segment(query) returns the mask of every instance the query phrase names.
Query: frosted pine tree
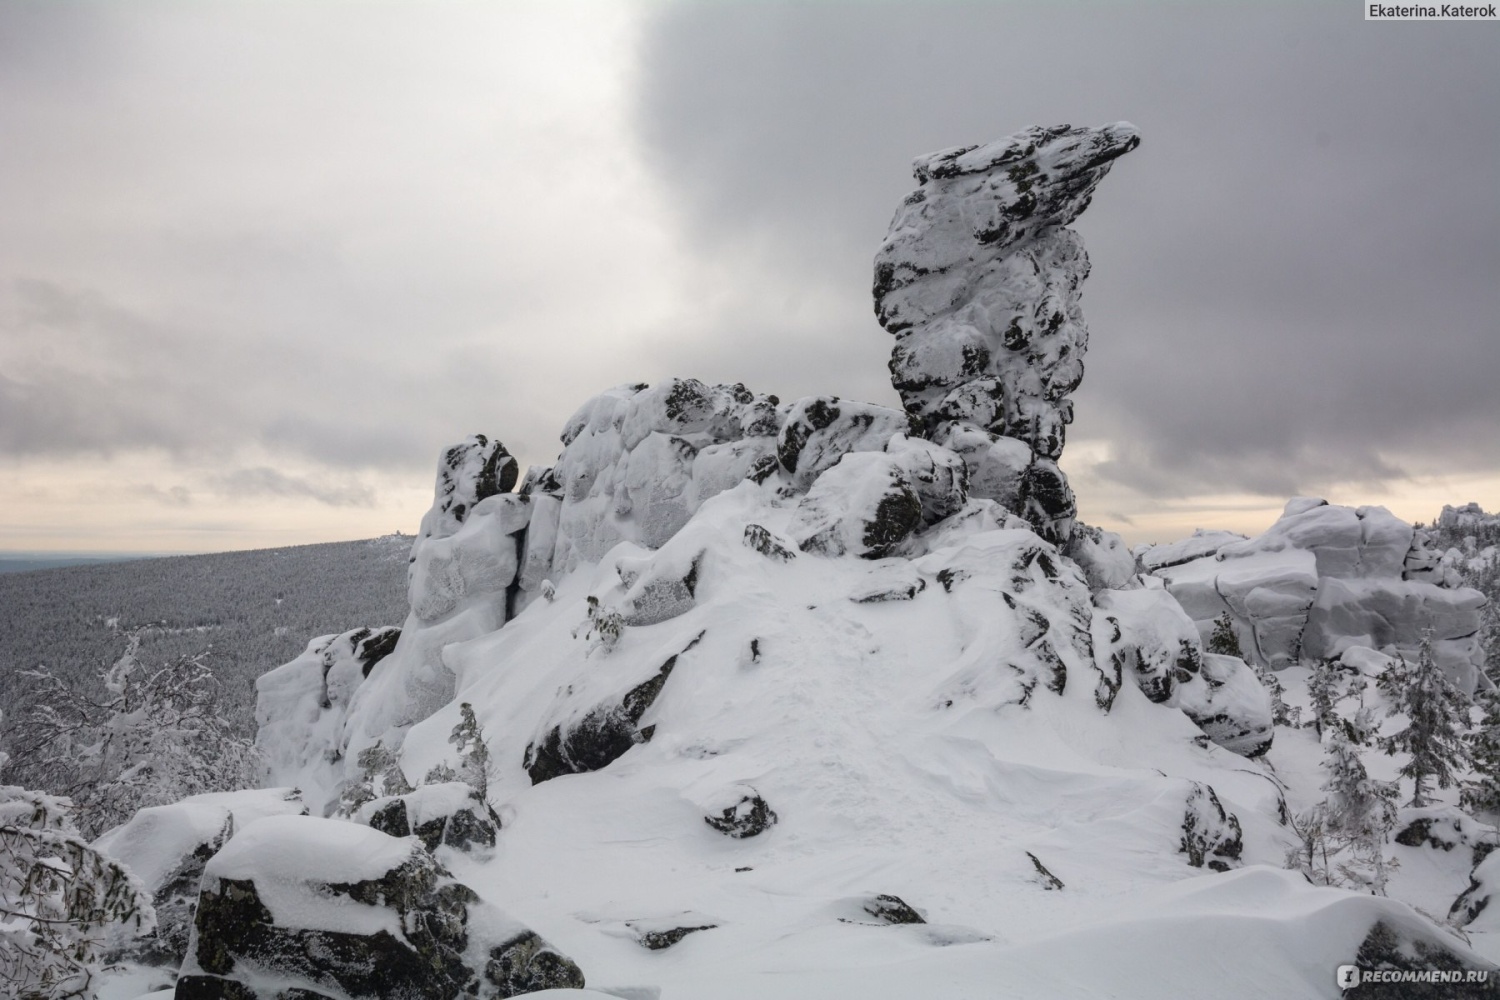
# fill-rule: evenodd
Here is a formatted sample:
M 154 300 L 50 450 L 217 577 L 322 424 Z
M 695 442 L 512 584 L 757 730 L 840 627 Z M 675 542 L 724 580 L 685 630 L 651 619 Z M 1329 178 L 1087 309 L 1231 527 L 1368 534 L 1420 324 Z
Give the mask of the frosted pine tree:
M 490 758 L 481 727 L 470 703 L 464 702 L 460 704 L 461 719 L 450 735 L 449 742 L 458 748 L 460 756 L 458 771 L 459 779 L 469 784 L 483 799 L 487 799 L 487 794 L 490 766 Z
M 1409 722 L 1404 730 L 1379 740 L 1380 747 L 1388 754 L 1403 752 L 1411 756 L 1398 773 L 1413 780 L 1414 788 L 1411 806 L 1422 807 L 1428 804 L 1427 783 L 1431 779 L 1442 790 L 1455 784 L 1456 776 L 1469 762 L 1469 748 L 1461 734 L 1467 727 L 1468 699 L 1456 689 L 1435 662 L 1431 650 L 1431 630 L 1426 630 L 1422 639 L 1417 662 L 1409 665 L 1403 658 L 1382 675 L 1378 684 L 1391 700 L 1390 715 L 1406 715 Z
M 1243 659 L 1244 655 L 1233 626 L 1233 620 L 1228 612 L 1224 612 L 1214 620 L 1213 629 L 1205 651 L 1213 654 L 1234 656 Z
M 1339 869 L 1347 881 L 1366 884 L 1373 893 L 1384 894 L 1391 862 L 1384 857 L 1384 844 L 1396 821 L 1398 789 L 1394 783 L 1369 778 L 1358 751 L 1342 732 L 1335 730 L 1322 763 L 1329 777 L 1322 788 L 1327 796 L 1319 808 L 1323 829 L 1328 835 L 1344 842 L 1352 856 L 1352 863 L 1346 861 Z
M 1339 696 L 1338 687 L 1339 672 L 1330 661 L 1322 660 L 1315 665 L 1308 680 L 1308 690 L 1313 725 L 1320 739 L 1328 727 L 1337 723 L 1334 708 Z
M 1500 690 L 1492 689 L 1481 694 L 1477 699 L 1484 712 L 1483 718 L 1467 739 L 1474 773 L 1471 779 L 1463 783 L 1460 802 L 1463 807 L 1477 813 L 1500 814 Z

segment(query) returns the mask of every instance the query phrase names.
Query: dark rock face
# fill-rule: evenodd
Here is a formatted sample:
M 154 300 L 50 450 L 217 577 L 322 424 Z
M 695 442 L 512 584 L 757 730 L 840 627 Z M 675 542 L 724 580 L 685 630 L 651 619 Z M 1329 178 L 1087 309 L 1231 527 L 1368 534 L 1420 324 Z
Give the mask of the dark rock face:
M 788 545 L 779 540 L 772 532 L 758 524 L 747 524 L 744 531 L 743 540 L 745 545 L 774 561 L 789 562 L 796 556 L 795 551 Z
M 761 796 L 752 789 L 735 803 L 705 817 L 705 822 L 714 829 L 734 839 L 742 839 L 757 836 L 778 822 L 778 817 Z
M 114 960 L 127 959 L 146 965 L 163 966 L 179 966 L 187 952 L 197 906 L 199 884 L 206 864 L 233 834 L 233 820 L 231 816 L 217 835 L 201 843 L 183 858 L 155 891 L 152 902 L 157 914 L 158 926 L 152 934 L 139 941 L 131 952 L 112 957 Z
M 337 997 L 418 1000 L 449 1000 L 460 997 L 502 998 L 559 986 L 583 987 L 584 979 L 577 966 L 524 928 L 502 918 L 467 887 L 457 882 L 419 845 L 380 877 L 349 883 L 320 882 L 305 875 L 289 880 L 277 857 L 299 849 L 299 826 L 284 828 L 282 839 L 253 862 L 247 878 L 220 877 L 212 867 L 206 872 L 199 901 L 192 953 L 177 984 L 176 997 L 198 1000 L 237 1000 L 244 997 Z M 279 925 L 262 897 L 269 891 L 285 906 L 289 894 L 308 903 L 287 908 L 304 926 Z M 378 842 L 349 842 L 348 852 L 400 850 L 382 837 Z M 385 926 L 370 930 L 370 910 L 390 914 Z M 469 966 L 476 945 L 489 958 L 483 970 Z M 337 837 L 319 845 L 335 856 L 341 846 Z M 330 855 L 325 865 L 338 871 L 343 859 Z M 344 909 L 364 919 L 345 922 L 338 914 Z M 263 994 L 266 981 L 276 983 L 274 994 Z M 333 820 L 307 820 L 312 823 L 340 823 Z M 497 933 L 493 946 L 483 938 Z
M 882 452 L 847 454 L 839 463 L 821 474 L 806 495 L 800 500 L 790 531 L 804 552 L 833 556 L 852 554 L 871 559 L 883 558 L 922 524 L 922 503 L 898 461 Z
M 1376 922 L 1359 947 L 1353 963 L 1363 970 L 1420 971 L 1431 970 L 1457 972 L 1460 981 L 1467 970 L 1485 968 L 1461 956 L 1446 945 L 1435 934 L 1419 935 L 1403 931 L 1382 919 Z M 1486 1000 L 1496 997 L 1495 970 L 1490 966 L 1490 974 L 1486 983 L 1453 982 L 1449 983 L 1364 983 L 1344 991 L 1343 996 L 1355 1000 Z
M 913 908 L 898 896 L 887 894 L 880 894 L 864 902 L 862 907 L 865 913 L 880 922 L 893 925 L 916 924 L 926 924 L 925 919 Z
M 794 404 L 778 437 L 776 454 L 784 474 L 797 491 L 807 490 L 818 476 L 852 452 L 881 451 L 892 436 L 908 429 L 908 419 L 901 412 L 877 405 L 845 400 L 830 395 L 803 398 Z
M 464 851 L 495 847 L 500 819 L 475 790 L 459 782 L 425 786 L 405 795 L 375 800 L 361 809 L 360 816 L 373 828 L 394 837 L 416 836 L 430 852 L 443 845 Z
M 638 942 L 648 950 L 664 950 L 678 943 L 689 934 L 716 928 L 718 923 L 695 923 L 690 925 L 654 928 L 649 928 L 644 924 L 638 925 L 634 922 L 627 922 L 627 926 L 636 932 Z
M 640 720 L 661 693 L 681 654 L 674 654 L 665 661 L 655 674 L 627 691 L 619 702 L 596 707 L 576 724 L 566 728 L 560 725 L 551 729 L 540 743 L 528 745 L 523 764 L 535 785 L 562 775 L 599 770 L 616 760 L 632 747 L 650 740 L 654 727 L 639 727 Z M 701 632 L 682 652 L 692 649 L 702 637 Z
M 475 434 L 447 450 L 440 461 L 433 512 L 446 523 L 448 530 L 437 532 L 446 535 L 463 522 L 474 505 L 487 497 L 511 491 L 518 477 L 518 463 L 500 441 L 488 439 L 484 434 Z
M 1188 863 L 1194 867 L 1207 867 L 1216 871 L 1227 871 L 1239 862 L 1243 847 L 1241 827 L 1237 817 L 1225 811 L 1211 786 L 1195 782 L 1187 800 L 1182 827 L 1182 837 L 1179 850 L 1188 855 Z
M 974 495 L 994 499 L 1027 518 L 1048 541 L 1066 542 L 1076 510 L 1071 491 L 1056 464 L 1073 414 L 1069 395 L 1081 381 L 1088 334 L 1079 305 L 1081 285 L 1090 268 L 1080 238 L 1066 227 L 1083 211 L 1114 160 L 1140 144 L 1133 125 L 1118 123 L 1098 128 L 1036 127 L 987 145 L 957 148 L 919 158 L 913 167 L 919 185 L 898 210 L 875 260 L 874 294 L 878 319 L 897 339 L 890 362 L 892 381 L 922 435 L 965 456 Z

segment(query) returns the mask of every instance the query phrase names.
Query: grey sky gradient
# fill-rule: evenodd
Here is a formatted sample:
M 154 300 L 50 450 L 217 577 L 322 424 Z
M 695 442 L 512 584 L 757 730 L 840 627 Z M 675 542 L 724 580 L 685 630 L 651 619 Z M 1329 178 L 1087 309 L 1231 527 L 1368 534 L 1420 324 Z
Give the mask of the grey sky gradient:
M 1423 475 L 1500 476 L 1500 114 L 1500 29 L 1486 24 L 1365 24 L 1356 4 L 661 3 L 657 4 L 36 4 L 0 2 L 0 466 L 14 484 L 0 503 L 0 536 L 62 538 L 61 468 L 97 469 L 120 511 L 107 547 L 162 549 L 161 535 L 132 537 L 128 500 L 151 525 L 184 524 L 202 550 L 257 544 L 309 517 L 304 533 L 414 527 L 439 448 L 475 430 L 499 436 L 526 462 L 549 462 L 563 421 L 591 394 L 615 383 L 687 374 L 793 397 L 821 391 L 895 404 L 884 367 L 891 343 L 871 314 L 870 260 L 921 152 L 998 137 L 1033 123 L 1134 121 L 1145 143 L 1116 167 L 1080 224 L 1095 264 L 1083 301 L 1093 334 L 1066 467 L 1113 528 L 1173 504 L 1211 512 L 1210 496 L 1359 490 L 1378 503 Z

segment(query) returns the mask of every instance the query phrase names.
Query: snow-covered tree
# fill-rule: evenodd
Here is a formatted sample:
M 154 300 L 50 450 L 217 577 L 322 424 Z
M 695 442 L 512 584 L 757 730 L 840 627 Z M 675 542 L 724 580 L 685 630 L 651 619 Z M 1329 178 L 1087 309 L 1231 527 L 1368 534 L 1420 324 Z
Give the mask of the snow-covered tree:
M 1500 690 L 1492 689 L 1480 694 L 1477 699 L 1483 711 L 1483 716 L 1477 727 L 1467 737 L 1474 776 L 1463 783 L 1460 801 L 1463 807 L 1477 813 L 1482 812 L 1500 814 Z
M 1212 631 L 1205 651 L 1213 654 L 1234 656 L 1243 659 L 1244 655 L 1233 627 L 1233 620 L 1227 610 L 1215 619 Z
M 386 748 L 383 743 L 378 742 L 359 752 L 356 761 L 361 770 L 361 776 L 345 785 L 340 795 L 339 812 L 345 816 L 352 816 L 366 803 L 380 797 L 406 794 L 414 790 L 400 766 L 400 751 Z
M 255 751 L 252 741 L 236 733 L 221 711 L 222 693 L 218 681 L 200 657 L 184 657 L 160 667 L 149 667 L 139 658 L 140 631 L 128 633 L 125 652 L 102 676 L 102 697 L 90 697 L 46 669 L 28 672 L 37 694 L 29 712 L 19 720 L 10 739 L 12 772 L 24 783 L 72 798 L 79 827 L 89 838 L 130 818 L 141 807 L 171 803 L 193 794 L 253 786 Z
M 1338 687 L 1341 671 L 1328 660 L 1318 662 L 1313 668 L 1307 683 L 1312 718 L 1311 722 L 1321 740 L 1327 728 L 1337 723 L 1334 707 L 1340 697 Z
M 1271 700 L 1273 725 L 1296 726 L 1300 723 L 1301 708 L 1287 705 L 1284 699 L 1284 687 L 1275 672 L 1263 665 L 1257 665 L 1253 668 L 1257 678 L 1270 695 Z
M 1417 663 L 1409 664 L 1403 657 L 1380 677 L 1379 684 L 1391 701 L 1390 715 L 1406 715 L 1409 724 L 1401 732 L 1379 739 L 1379 746 L 1388 754 L 1402 752 L 1411 755 L 1398 771 L 1402 776 L 1412 778 L 1414 785 L 1412 807 L 1427 806 L 1427 781 L 1435 781 L 1438 788 L 1447 789 L 1455 783 L 1457 773 L 1469 762 L 1469 747 L 1461 735 L 1466 726 L 1469 700 L 1453 686 L 1443 671 L 1436 664 L 1431 651 L 1431 633 L 1428 629 L 1422 640 Z
M 80 835 L 72 820 L 72 805 L 67 798 L 0 784 L 0 995 L 25 1000 L 87 1000 L 95 995 L 102 951 L 111 940 L 148 934 L 156 925 L 148 891 L 124 866 L 93 849 Z
M 1349 882 L 1366 884 L 1373 893 L 1384 894 L 1390 862 L 1384 857 L 1384 844 L 1396 821 L 1398 790 L 1395 783 L 1379 781 L 1370 778 L 1355 747 L 1342 732 L 1335 730 L 1322 763 L 1329 777 L 1322 787 L 1326 797 L 1319 807 L 1324 832 L 1342 842 L 1351 856 L 1342 864 L 1341 872 Z
M 450 735 L 449 742 L 458 748 L 460 759 L 458 770 L 459 779 L 467 783 L 478 792 L 481 798 L 486 798 L 490 773 L 490 758 L 482 729 L 469 702 L 463 702 L 460 706 L 461 719 Z

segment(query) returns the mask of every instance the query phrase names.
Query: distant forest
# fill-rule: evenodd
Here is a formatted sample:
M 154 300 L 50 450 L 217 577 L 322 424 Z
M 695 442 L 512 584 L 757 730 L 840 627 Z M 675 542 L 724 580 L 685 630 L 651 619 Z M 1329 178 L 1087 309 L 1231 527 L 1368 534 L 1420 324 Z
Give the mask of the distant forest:
M 223 684 L 225 714 L 246 734 L 253 735 L 254 681 L 260 674 L 299 655 L 311 638 L 363 626 L 400 625 L 406 616 L 406 568 L 411 536 L 393 535 L 378 539 L 193 556 L 180 556 L 0 574 L 0 701 L 9 722 L 27 709 L 31 693 L 24 671 L 44 665 L 85 693 L 99 684 L 99 675 L 125 651 L 125 629 L 156 624 L 143 632 L 139 655 L 144 664 L 165 664 L 184 656 L 203 658 Z

